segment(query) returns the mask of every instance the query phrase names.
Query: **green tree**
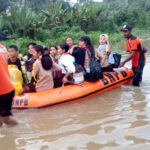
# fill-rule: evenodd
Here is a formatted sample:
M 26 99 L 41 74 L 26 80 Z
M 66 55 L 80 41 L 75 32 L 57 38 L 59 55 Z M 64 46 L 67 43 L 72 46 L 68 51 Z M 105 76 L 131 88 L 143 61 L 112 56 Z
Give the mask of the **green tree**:
M 0 0 L 0 12 L 6 11 L 6 10 L 8 7 L 10 3 L 9 4 L 9 0 Z
M 29 9 L 28 5 L 26 4 L 25 6 L 20 9 L 18 9 L 14 7 L 13 6 L 10 10 L 11 14 L 10 16 L 5 16 L 6 23 L 5 25 L 8 29 L 9 33 L 15 37 L 30 36 L 28 37 L 34 38 L 36 33 L 36 28 L 39 21 L 39 16 L 38 16 L 33 12 Z
M 126 2 L 125 0 L 104 0 L 104 3 L 109 6 L 111 10 L 121 9 L 120 8 L 120 7 L 125 6 Z
M 55 4 L 55 3 L 63 0 L 24 0 L 24 3 L 28 3 L 31 8 L 37 12 L 40 12 L 41 10 L 45 10 L 49 8 L 50 4 L 53 8 Z
M 147 0 L 145 4 L 145 9 L 148 11 L 150 11 L 150 1 L 148 0 Z
M 3 30 L 5 25 L 5 20 L 3 16 L 0 16 L 0 30 Z
M 94 1 L 92 0 L 77 0 L 78 3 L 83 4 L 88 3 Z

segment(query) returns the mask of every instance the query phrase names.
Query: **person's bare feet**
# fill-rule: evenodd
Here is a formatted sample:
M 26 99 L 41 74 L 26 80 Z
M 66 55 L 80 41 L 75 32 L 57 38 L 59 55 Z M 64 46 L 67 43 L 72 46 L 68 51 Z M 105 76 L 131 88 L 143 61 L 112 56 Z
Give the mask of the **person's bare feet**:
M 2 118 L 2 122 L 6 124 L 6 125 L 10 127 L 14 126 L 18 124 L 16 120 L 9 116 L 8 117 L 4 117 Z

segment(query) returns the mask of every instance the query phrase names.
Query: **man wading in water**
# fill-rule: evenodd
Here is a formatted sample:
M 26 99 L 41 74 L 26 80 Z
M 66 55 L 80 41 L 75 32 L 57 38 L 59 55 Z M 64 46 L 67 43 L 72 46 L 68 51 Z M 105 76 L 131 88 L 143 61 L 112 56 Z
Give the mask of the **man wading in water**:
M 12 115 L 11 111 L 11 107 L 14 95 L 14 87 L 11 82 L 8 70 L 8 59 L 7 52 L 6 48 L 2 45 L 0 43 L 0 62 L 1 66 L 0 73 L 0 128 L 3 124 L 4 123 L 9 126 L 13 126 L 17 124 L 17 122 L 10 117 Z
M 127 40 L 126 41 L 126 51 L 130 53 L 129 57 L 128 57 L 121 63 L 119 67 L 123 67 L 125 64 L 127 62 L 131 60 L 132 60 L 132 67 L 134 74 L 133 79 L 133 83 L 131 83 L 135 86 L 140 86 L 140 82 L 142 81 L 143 68 L 144 68 L 145 61 L 145 57 L 143 49 L 143 46 L 140 39 L 136 37 L 131 34 L 132 28 L 132 27 L 128 25 L 124 25 L 122 29 L 120 30 L 122 31 L 124 36 Z

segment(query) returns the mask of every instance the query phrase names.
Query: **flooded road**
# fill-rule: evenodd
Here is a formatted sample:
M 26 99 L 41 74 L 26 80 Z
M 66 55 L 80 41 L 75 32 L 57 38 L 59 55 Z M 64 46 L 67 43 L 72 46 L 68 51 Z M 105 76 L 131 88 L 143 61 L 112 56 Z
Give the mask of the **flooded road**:
M 27 110 L 14 112 L 15 116 L 19 122 L 18 126 L 12 128 L 4 127 L 0 129 L 0 150 L 142 150 L 150 150 L 150 53 L 147 53 L 147 63 L 144 72 L 143 81 L 140 87 L 134 87 L 131 85 L 124 85 L 108 92 L 80 102 L 39 110 Z M 124 57 L 127 55 L 124 51 L 123 55 Z M 148 40 L 145 44 L 149 45 Z M 130 63 L 126 65 L 129 66 Z

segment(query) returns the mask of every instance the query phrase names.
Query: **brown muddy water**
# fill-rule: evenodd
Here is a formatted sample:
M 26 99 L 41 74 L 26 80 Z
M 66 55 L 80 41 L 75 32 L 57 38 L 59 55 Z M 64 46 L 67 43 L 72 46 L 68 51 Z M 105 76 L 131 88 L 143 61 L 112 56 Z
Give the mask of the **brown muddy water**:
M 0 150 L 150 150 L 150 54 L 148 51 L 147 56 L 147 62 L 144 71 L 143 81 L 140 87 L 134 87 L 131 85 L 123 85 L 117 88 L 106 93 L 101 94 L 89 99 L 75 103 L 44 109 L 38 110 L 27 110 L 14 112 L 14 116 L 19 121 L 19 125 L 12 128 L 5 127 L 5 126 L 0 129 Z M 146 40 L 145 44 L 150 47 L 150 40 Z M 124 57 L 128 55 L 122 51 Z M 130 63 L 126 65 L 129 67 Z

